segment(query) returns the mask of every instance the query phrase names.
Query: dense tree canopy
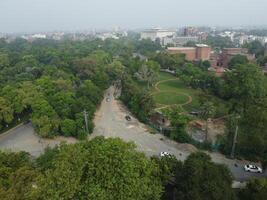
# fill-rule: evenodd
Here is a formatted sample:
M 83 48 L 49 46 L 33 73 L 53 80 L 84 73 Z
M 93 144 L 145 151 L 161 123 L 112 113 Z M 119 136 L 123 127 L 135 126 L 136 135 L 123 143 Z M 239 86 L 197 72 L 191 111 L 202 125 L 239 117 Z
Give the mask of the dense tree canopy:
M 158 165 L 143 154 L 135 151 L 135 145 L 131 143 L 126 143 L 119 139 L 105 139 L 101 136 L 91 141 L 84 142 L 71 145 L 63 144 L 54 149 L 48 149 L 42 156 L 37 159 L 37 168 L 34 167 L 27 154 L 21 153 L 6 153 L 0 152 L 0 169 L 1 173 L 0 182 L 0 198 L 4 200 L 11 199 L 23 199 L 27 200 L 36 199 L 44 200 L 51 199 L 55 200 L 59 199 L 68 200 L 75 199 L 116 200 L 120 199 L 122 200 L 133 199 L 137 200 L 160 199 L 162 191 L 161 179 L 159 177 L 159 169 Z

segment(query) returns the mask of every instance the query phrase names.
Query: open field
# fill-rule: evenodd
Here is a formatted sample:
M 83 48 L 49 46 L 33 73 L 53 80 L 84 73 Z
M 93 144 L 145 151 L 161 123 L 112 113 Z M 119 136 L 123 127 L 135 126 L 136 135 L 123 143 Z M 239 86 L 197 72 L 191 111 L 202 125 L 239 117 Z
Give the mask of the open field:
M 171 106 L 178 105 L 185 109 L 185 110 L 190 111 L 195 109 L 200 106 L 199 105 L 199 95 L 203 92 L 201 91 L 196 89 L 192 89 L 188 87 L 178 78 L 170 74 L 164 73 L 166 72 L 161 72 L 159 78 L 159 80 L 155 85 L 151 93 L 153 96 L 159 108 L 163 108 Z

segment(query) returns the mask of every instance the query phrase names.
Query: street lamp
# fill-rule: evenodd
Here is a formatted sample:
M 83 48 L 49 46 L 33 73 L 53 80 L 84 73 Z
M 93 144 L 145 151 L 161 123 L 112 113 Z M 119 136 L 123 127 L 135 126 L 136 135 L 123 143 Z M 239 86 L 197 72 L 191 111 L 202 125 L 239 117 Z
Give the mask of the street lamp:
M 236 118 L 236 127 L 234 136 L 232 148 L 230 156 L 232 158 L 234 158 L 236 145 L 237 142 L 238 130 L 239 129 L 237 120 L 240 118 L 240 115 L 237 115 Z

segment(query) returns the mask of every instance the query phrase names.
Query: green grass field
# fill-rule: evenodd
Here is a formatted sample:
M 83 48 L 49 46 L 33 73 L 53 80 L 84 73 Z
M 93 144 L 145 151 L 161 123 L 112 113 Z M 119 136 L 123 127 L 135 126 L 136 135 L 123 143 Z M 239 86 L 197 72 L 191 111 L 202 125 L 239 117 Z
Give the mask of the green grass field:
M 204 94 L 202 90 L 198 89 L 194 89 L 187 86 L 177 77 L 165 72 L 160 72 L 158 81 L 155 85 L 155 87 L 151 87 L 151 93 L 150 93 L 153 97 L 156 103 L 158 108 L 169 106 L 180 105 L 185 111 L 189 112 L 195 110 L 199 110 L 200 104 L 200 96 Z M 222 100 L 214 96 L 211 95 L 207 98 L 215 104 L 220 113 L 220 116 L 224 114 L 225 108 L 226 103 Z M 143 83 L 137 83 L 140 89 L 147 87 L 147 85 Z
M 158 83 L 156 87 L 160 90 L 159 91 L 155 88 L 152 89 L 152 94 L 155 100 L 158 105 L 158 107 L 162 107 L 164 105 L 181 105 L 185 110 L 190 111 L 199 107 L 198 95 L 202 93 L 202 91 L 194 89 L 192 89 L 188 87 L 180 80 L 178 79 L 176 80 L 172 80 L 177 78 L 177 77 L 167 73 L 161 72 L 159 76 L 159 82 L 161 81 L 165 81 L 167 82 Z
M 161 92 L 153 94 L 154 99 L 155 99 L 158 104 L 170 105 L 179 104 L 184 104 L 189 101 L 189 99 L 187 95 L 179 93 L 167 92 L 169 91 L 165 92 L 163 92 L 165 91 Z

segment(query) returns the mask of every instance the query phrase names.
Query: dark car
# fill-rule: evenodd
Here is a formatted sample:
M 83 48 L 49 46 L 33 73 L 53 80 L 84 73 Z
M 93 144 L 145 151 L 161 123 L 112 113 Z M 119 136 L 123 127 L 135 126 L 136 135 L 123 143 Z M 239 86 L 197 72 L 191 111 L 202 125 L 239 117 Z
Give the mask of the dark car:
M 131 117 L 128 115 L 126 115 L 125 118 L 127 121 L 131 121 Z

